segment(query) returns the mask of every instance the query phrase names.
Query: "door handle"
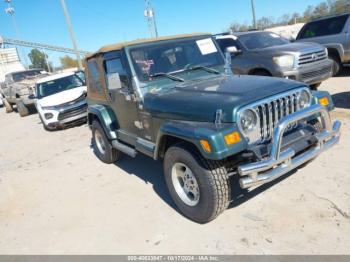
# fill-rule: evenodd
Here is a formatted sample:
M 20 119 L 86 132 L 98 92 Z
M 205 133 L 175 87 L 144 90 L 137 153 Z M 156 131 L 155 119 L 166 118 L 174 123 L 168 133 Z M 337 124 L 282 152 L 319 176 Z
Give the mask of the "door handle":
M 132 95 L 130 91 L 125 89 L 120 89 L 119 92 L 121 94 L 125 97 L 126 101 L 131 101 Z

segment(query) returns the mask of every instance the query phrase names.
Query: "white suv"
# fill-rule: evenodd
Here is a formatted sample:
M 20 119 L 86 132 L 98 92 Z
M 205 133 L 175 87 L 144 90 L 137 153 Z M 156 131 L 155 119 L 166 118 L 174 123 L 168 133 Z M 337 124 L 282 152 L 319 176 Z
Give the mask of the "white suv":
M 69 126 L 78 122 L 86 121 L 87 113 L 87 107 L 86 96 L 87 88 L 83 79 L 73 72 L 63 73 L 53 75 L 40 79 L 36 84 L 36 107 L 43 125 L 46 130 L 53 130 Z

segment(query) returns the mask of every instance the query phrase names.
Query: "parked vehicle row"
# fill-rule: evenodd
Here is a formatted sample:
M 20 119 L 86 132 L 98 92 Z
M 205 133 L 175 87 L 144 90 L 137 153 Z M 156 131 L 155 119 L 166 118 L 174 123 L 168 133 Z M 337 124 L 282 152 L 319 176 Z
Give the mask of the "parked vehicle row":
M 87 110 L 85 76 L 83 71 L 49 74 L 41 69 L 33 69 L 10 73 L 5 76 L 5 82 L 2 86 L 3 99 L 2 100 L 8 113 L 12 112 L 15 104 L 18 112 L 21 117 L 28 116 L 30 108 L 35 106 L 44 128 L 49 131 L 58 129 L 82 122 L 86 122 Z
M 241 188 L 247 190 L 270 182 L 297 168 L 304 166 L 319 155 L 339 142 L 341 121 L 332 122 L 329 113 L 334 107 L 330 93 L 315 90 L 320 83 L 338 71 L 333 48 L 336 44 L 303 43 L 301 39 L 319 37 L 317 25 L 321 20 L 317 21 L 305 26 L 296 43 L 292 43 L 273 33 L 256 31 L 242 33 L 206 34 L 194 34 L 133 41 L 103 47 L 85 58 L 85 75 L 82 71 L 50 75 L 39 70 L 12 73 L 8 75 L 3 89 L 5 106 L 9 112 L 15 103 L 21 115 L 26 115 L 25 108 L 34 101 L 44 128 L 50 130 L 66 126 L 87 118 L 92 134 L 92 146 L 97 157 L 106 164 L 115 163 L 124 154 L 134 157 L 140 153 L 163 162 L 165 180 L 170 194 L 176 205 L 183 215 L 198 223 L 206 223 L 214 219 L 226 209 L 231 201 L 232 182 L 238 181 Z M 327 26 L 341 28 L 345 38 L 349 36 L 348 15 L 341 18 L 342 23 L 327 19 Z M 346 62 L 350 55 L 346 39 L 340 44 L 343 51 L 338 61 Z

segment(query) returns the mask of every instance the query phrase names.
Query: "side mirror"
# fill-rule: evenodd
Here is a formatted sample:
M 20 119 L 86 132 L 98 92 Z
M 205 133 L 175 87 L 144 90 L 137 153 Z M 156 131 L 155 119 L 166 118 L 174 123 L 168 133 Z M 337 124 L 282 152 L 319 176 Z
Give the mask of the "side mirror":
M 226 48 L 226 52 L 230 53 L 231 54 L 238 54 L 242 52 L 239 50 L 234 46 L 231 46 Z

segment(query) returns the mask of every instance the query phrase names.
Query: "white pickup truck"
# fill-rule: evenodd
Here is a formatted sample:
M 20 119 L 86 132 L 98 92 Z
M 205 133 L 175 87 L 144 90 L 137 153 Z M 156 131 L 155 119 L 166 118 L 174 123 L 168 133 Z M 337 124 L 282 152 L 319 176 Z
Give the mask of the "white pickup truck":
M 18 71 L 9 73 L 5 75 L 5 81 L 2 87 L 2 92 L 5 98 L 3 101 L 6 108 L 6 112 L 9 113 L 13 111 L 13 105 L 16 105 L 18 113 L 22 117 L 29 115 L 29 109 L 34 106 L 34 88 L 36 81 L 49 74 L 41 69 L 29 69 L 31 70 Z
M 53 75 L 40 79 L 36 84 L 35 92 L 36 94 L 36 100 L 35 104 L 41 120 L 45 129 L 50 131 L 69 126 L 77 123 L 86 121 L 87 115 L 87 107 L 86 96 L 87 88 L 84 81 L 81 76 L 73 72 L 61 73 Z

